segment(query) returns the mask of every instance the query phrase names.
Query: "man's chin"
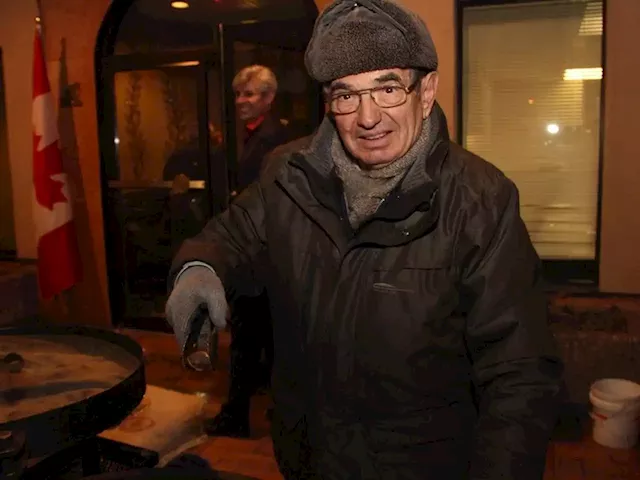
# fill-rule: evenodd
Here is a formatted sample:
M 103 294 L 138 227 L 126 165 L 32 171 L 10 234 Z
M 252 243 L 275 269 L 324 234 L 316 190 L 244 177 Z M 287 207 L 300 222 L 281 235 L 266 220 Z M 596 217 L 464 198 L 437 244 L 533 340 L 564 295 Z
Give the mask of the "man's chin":
M 397 159 L 393 156 L 386 152 L 379 151 L 379 152 L 370 152 L 364 152 L 356 157 L 360 165 L 364 168 L 373 170 L 381 168 L 392 163 Z

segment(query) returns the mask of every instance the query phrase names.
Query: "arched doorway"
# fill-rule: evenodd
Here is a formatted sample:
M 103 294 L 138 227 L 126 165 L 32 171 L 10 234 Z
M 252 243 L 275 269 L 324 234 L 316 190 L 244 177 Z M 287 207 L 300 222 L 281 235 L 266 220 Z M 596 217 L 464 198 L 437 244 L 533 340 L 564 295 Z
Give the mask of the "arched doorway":
M 289 123 L 299 136 L 311 133 L 319 123 L 323 112 L 319 87 L 306 74 L 302 58 L 318 13 L 314 0 L 189 0 L 182 2 L 147 0 L 114 0 L 104 18 L 97 40 L 96 67 L 106 251 L 110 302 L 114 323 L 144 328 L 163 328 L 166 323 L 162 320 L 166 293 L 166 276 L 173 252 L 184 238 L 197 232 L 209 218 L 226 208 L 235 182 L 237 141 L 232 80 L 239 68 L 255 63 L 267 65 L 277 74 L 279 86 L 275 109 L 280 120 Z M 169 167 L 177 157 L 184 161 L 194 166 L 179 183 Z

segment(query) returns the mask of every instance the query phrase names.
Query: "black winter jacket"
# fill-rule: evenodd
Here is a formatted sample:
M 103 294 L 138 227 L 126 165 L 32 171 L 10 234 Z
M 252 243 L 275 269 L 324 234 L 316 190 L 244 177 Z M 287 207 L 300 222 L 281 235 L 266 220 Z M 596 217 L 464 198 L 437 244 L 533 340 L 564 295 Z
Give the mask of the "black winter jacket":
M 541 288 L 540 263 L 519 213 L 518 190 L 497 168 L 449 141 L 444 115 L 438 106 L 431 115 L 438 126 L 438 139 L 425 160 L 422 186 L 408 190 L 401 183 L 370 219 L 354 232 L 348 222 L 341 187 L 329 156 L 330 137 L 337 133 L 328 117 L 305 148 L 286 148 L 224 214 L 212 220 L 200 235 L 186 242 L 171 267 L 174 275 L 186 262 L 197 260 L 211 264 L 232 296 L 239 294 L 259 253 L 268 256 L 267 287 L 273 310 L 275 350 L 273 392 L 275 405 L 274 444 L 280 465 L 287 478 L 355 479 L 486 479 L 539 480 L 543 476 L 546 449 L 557 416 L 562 369 L 546 319 L 546 301 Z

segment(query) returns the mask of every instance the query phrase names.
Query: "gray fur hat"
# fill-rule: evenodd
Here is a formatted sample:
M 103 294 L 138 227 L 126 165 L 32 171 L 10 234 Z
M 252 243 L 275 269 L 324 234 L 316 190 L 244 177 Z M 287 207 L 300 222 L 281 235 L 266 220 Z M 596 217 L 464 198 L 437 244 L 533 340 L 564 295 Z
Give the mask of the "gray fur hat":
M 313 33 L 305 54 L 305 64 L 310 76 L 321 83 L 329 82 L 338 78 L 369 71 L 393 68 L 413 68 L 425 70 L 436 70 L 438 63 L 437 55 L 433 41 L 425 24 L 417 15 L 391 0 L 336 0 L 322 12 L 316 21 Z

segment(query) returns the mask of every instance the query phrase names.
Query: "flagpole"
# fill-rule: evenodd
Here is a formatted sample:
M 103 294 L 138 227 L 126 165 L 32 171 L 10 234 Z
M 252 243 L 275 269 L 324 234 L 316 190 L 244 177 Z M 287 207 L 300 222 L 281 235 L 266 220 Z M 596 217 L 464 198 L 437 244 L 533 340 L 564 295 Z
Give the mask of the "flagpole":
M 35 18 L 36 30 L 40 38 L 40 41 L 42 45 L 42 54 L 46 61 L 46 56 L 44 50 L 44 43 L 43 26 L 42 17 L 41 0 L 36 0 L 36 16 Z
M 42 36 L 42 16 L 41 11 L 42 13 L 41 4 L 41 0 L 36 0 L 36 18 L 35 16 L 36 27 L 38 31 Z

